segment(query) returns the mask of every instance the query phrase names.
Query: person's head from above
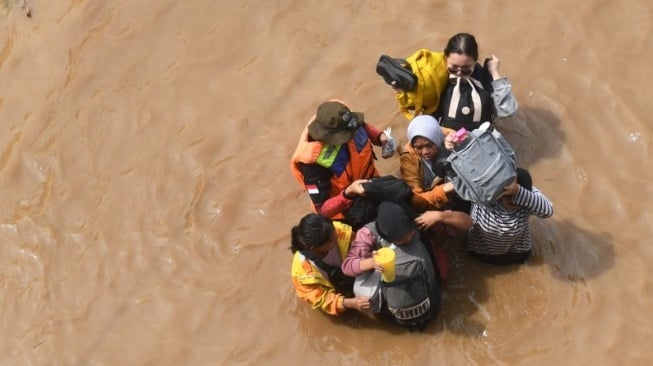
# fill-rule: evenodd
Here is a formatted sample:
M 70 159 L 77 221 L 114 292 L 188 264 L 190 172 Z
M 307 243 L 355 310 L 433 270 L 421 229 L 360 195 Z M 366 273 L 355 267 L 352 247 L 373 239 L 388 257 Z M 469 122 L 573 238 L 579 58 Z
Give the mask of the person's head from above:
M 375 221 L 376 228 L 380 236 L 389 242 L 399 245 L 410 243 L 416 231 L 415 223 L 409 218 L 405 210 L 400 206 L 392 202 L 384 201 L 379 205 L 377 217 Z
M 291 231 L 291 246 L 290 250 L 294 253 L 298 251 L 321 258 L 325 256 L 332 249 L 337 245 L 337 240 L 334 226 L 331 219 L 314 213 L 311 213 L 304 216 L 300 221 L 299 225 L 293 227 Z
M 521 168 L 516 168 L 516 176 L 513 182 L 524 188 L 529 191 L 532 191 L 532 178 L 528 170 Z M 506 208 L 513 209 L 517 208 L 518 206 L 512 203 L 512 198 L 513 200 L 514 195 L 506 195 L 501 197 L 501 202 Z
M 437 156 L 440 146 L 442 146 L 444 140 L 444 136 L 436 119 L 429 115 L 421 115 L 414 118 L 410 123 L 407 129 L 407 136 L 411 146 L 421 157 L 427 160 L 433 160 Z
M 359 112 L 352 112 L 348 107 L 341 103 L 336 101 L 330 101 L 322 103 L 318 106 L 315 118 L 308 126 L 308 131 L 311 138 L 327 145 L 339 145 L 344 144 L 351 140 L 356 130 L 364 121 L 364 114 Z
M 471 75 L 478 59 L 478 46 L 474 36 L 468 33 L 459 33 L 450 38 L 444 50 L 444 53 L 449 73 L 452 75 L 460 77 Z

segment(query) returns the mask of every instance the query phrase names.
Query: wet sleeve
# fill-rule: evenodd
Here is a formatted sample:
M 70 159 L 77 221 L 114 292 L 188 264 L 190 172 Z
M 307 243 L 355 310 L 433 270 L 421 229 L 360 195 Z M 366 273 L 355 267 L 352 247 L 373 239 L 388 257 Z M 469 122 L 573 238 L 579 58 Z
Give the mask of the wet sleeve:
M 310 304 L 313 309 L 318 309 L 330 315 L 337 315 L 345 311 L 344 304 L 344 295 L 337 293 L 334 289 L 318 284 L 308 284 L 302 283 L 301 279 L 293 277 L 292 281 L 295 288 L 296 293 L 298 297 Z
M 520 186 L 518 192 L 512 200 L 514 204 L 527 208 L 535 216 L 542 218 L 547 218 L 553 216 L 553 206 L 549 199 L 542 194 L 536 187 L 532 187 L 532 192 Z
M 341 267 L 344 274 L 351 277 L 355 277 L 361 274 L 360 265 L 360 261 L 363 259 L 370 258 L 372 255 L 373 248 L 376 238 L 367 227 L 363 227 L 357 231 L 356 236 L 351 245 L 346 258 L 344 259 Z
M 353 201 L 345 197 L 342 192 L 334 197 L 330 197 L 331 183 L 330 184 L 331 173 L 329 169 L 316 164 L 302 164 L 301 168 L 304 176 L 304 181 L 305 189 L 308 193 L 315 208 L 318 213 L 326 217 L 332 217 L 348 209 L 352 205 Z
M 404 148 L 400 154 L 400 172 L 402 180 L 416 193 L 419 193 L 423 191 L 421 184 L 422 184 L 422 180 L 420 176 L 419 169 L 419 161 L 409 152 Z
M 492 81 L 493 90 L 491 94 L 494 103 L 498 118 L 503 118 L 511 116 L 517 111 L 518 107 L 517 101 L 512 91 L 511 85 L 506 76 Z
M 423 211 L 435 209 L 440 209 L 449 202 L 449 198 L 445 192 L 443 184 L 441 184 L 428 191 L 418 193 L 414 191 L 414 196 L 420 197 L 422 201 L 414 199 L 413 202 L 415 205 L 420 206 L 420 202 L 426 203 L 426 207 L 415 207 L 419 210 Z
M 438 209 L 444 206 L 449 200 L 449 198 L 445 192 L 442 185 L 438 185 L 431 190 L 425 191 L 422 187 L 422 178 L 420 175 L 419 166 L 419 162 L 413 155 L 408 152 L 402 152 L 400 155 L 400 171 L 402 179 L 410 186 L 414 194 L 411 203 L 415 209 L 421 212 L 432 209 Z
M 364 123 L 364 127 L 372 143 L 377 146 L 381 146 L 380 137 L 382 131 L 377 128 L 374 126 L 368 123 Z

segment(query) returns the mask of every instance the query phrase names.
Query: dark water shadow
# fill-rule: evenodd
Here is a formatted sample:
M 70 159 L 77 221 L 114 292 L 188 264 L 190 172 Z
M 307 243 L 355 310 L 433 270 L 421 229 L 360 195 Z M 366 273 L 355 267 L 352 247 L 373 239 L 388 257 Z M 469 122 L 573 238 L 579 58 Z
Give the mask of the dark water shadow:
M 606 232 L 593 232 L 579 227 L 571 221 L 558 221 L 549 219 L 535 222 L 532 221 L 533 233 L 533 256 L 530 265 L 547 265 L 555 278 L 565 281 L 580 282 L 599 276 L 611 269 L 614 265 L 614 241 L 612 235 Z
M 349 310 L 337 316 L 327 314 L 321 311 L 312 309 L 302 301 L 297 301 L 296 315 L 300 318 L 299 327 L 303 334 L 308 335 L 315 334 L 318 329 L 334 328 L 340 330 L 358 330 L 363 329 L 370 330 L 379 330 L 393 335 L 406 334 L 408 330 L 384 319 L 381 319 L 371 313 L 366 313 L 353 310 Z
M 491 295 L 488 289 L 488 279 L 497 276 L 501 276 L 519 269 L 519 265 L 503 266 L 490 265 L 480 262 L 466 253 L 464 236 L 456 238 L 445 238 L 440 241 L 449 256 L 449 273 L 447 282 L 445 286 L 440 316 L 437 320 L 433 332 L 448 332 L 472 338 L 481 338 L 485 336 L 486 325 L 490 320 L 484 305 L 490 300 Z
M 490 320 L 490 316 L 483 305 L 488 302 L 492 295 L 488 290 L 488 280 L 494 277 L 499 277 L 518 270 L 523 266 L 536 266 L 547 265 L 554 278 L 562 281 L 575 282 L 582 282 L 601 275 L 614 267 L 614 243 L 611 235 L 604 232 L 596 232 L 582 228 L 570 221 L 559 221 L 552 219 L 538 219 L 532 218 L 531 225 L 533 240 L 533 255 L 528 261 L 521 265 L 499 266 L 482 263 L 465 253 L 464 238 L 450 239 L 443 244 L 449 255 L 449 276 L 442 303 L 441 315 L 436 321 L 435 327 L 431 327 L 427 330 L 434 333 L 446 331 L 472 338 L 484 337 L 485 326 Z
M 561 281 L 582 282 L 604 273 L 614 266 L 614 256 L 613 239 L 609 234 L 592 232 L 581 228 L 571 222 L 548 219 L 540 220 L 531 220 L 533 235 L 533 256 L 523 265 L 500 266 L 485 264 L 468 255 L 465 250 L 464 238 L 440 238 L 439 244 L 448 254 L 449 271 L 447 280 L 444 284 L 439 316 L 420 334 L 435 335 L 446 332 L 472 338 L 484 338 L 486 326 L 491 320 L 484 304 L 488 303 L 492 295 L 488 290 L 488 280 L 519 270 L 521 266 L 548 266 L 553 276 Z M 391 335 L 410 334 L 409 330 L 384 319 L 368 314 L 351 311 L 346 312 L 337 317 L 324 314 L 309 307 L 300 311 L 300 328 L 307 334 L 316 333 L 315 327 L 327 326 L 339 329 L 351 329 L 378 330 Z M 297 306 L 304 308 L 306 304 L 301 303 Z
M 437 334 L 443 332 L 448 332 L 474 338 L 484 337 L 485 325 L 490 320 L 485 318 L 484 304 L 490 299 L 487 283 L 488 279 L 518 270 L 521 265 L 503 266 L 490 265 L 479 262 L 465 253 L 464 244 L 458 239 L 443 240 L 442 244 L 449 255 L 449 276 L 444 288 L 439 316 L 425 329 L 424 334 Z M 613 238 L 607 233 L 595 233 L 582 229 L 568 221 L 562 222 L 550 219 L 532 222 L 533 238 L 533 257 L 523 265 L 530 266 L 548 265 L 555 278 L 567 281 L 582 281 L 599 275 L 610 269 L 614 264 Z M 517 156 L 519 166 L 527 168 L 541 159 L 554 159 L 560 156 L 566 136 L 562 129 L 559 116 L 547 109 L 523 106 L 516 115 L 497 122 L 496 126 L 513 147 Z M 348 312 L 338 317 L 331 317 L 321 314 L 337 327 L 376 329 L 395 335 L 407 333 L 408 330 L 387 321 L 355 312 Z
M 359 328 L 379 330 L 393 335 L 397 335 L 407 333 L 408 330 L 393 323 L 388 320 L 369 313 L 364 313 L 353 311 L 349 311 L 336 318 L 330 316 L 330 320 L 340 326 L 344 326 L 352 328 Z
M 560 156 L 560 152 L 565 143 L 565 134 L 561 127 L 561 123 L 560 119 L 556 114 L 549 110 L 525 106 L 521 108 L 515 115 L 505 119 L 499 120 L 495 123 L 496 127 L 503 135 L 513 148 L 517 157 L 518 163 L 522 168 L 527 168 L 535 163 L 540 159 L 552 159 Z
M 533 238 L 533 255 L 528 261 L 521 265 L 499 266 L 482 263 L 467 254 L 464 249 L 463 239 L 451 240 L 444 245 L 449 255 L 450 270 L 440 317 L 436 321 L 436 327 L 429 327 L 429 332 L 439 332 L 446 331 L 472 338 L 484 337 L 485 325 L 491 320 L 484 307 L 492 295 L 488 290 L 488 280 L 519 270 L 523 266 L 536 266 L 547 265 L 554 278 L 562 281 L 575 282 L 582 282 L 601 275 L 614 267 L 614 245 L 612 236 L 608 233 L 586 230 L 569 221 L 559 221 L 552 219 L 531 219 L 531 227 Z
M 421 332 L 416 332 L 425 335 L 434 335 L 449 332 L 470 337 L 483 337 L 486 323 L 483 319 L 483 304 L 488 301 L 490 295 L 487 288 L 487 278 L 507 273 L 516 270 L 519 266 L 492 266 L 477 261 L 464 251 L 465 240 L 464 235 L 457 237 L 439 236 L 434 239 L 438 246 L 448 254 L 448 277 L 442 284 L 442 292 L 439 315 Z M 358 328 L 377 329 L 394 335 L 410 333 L 408 329 L 393 323 L 387 319 L 350 312 L 340 319 L 331 319 L 337 322 L 344 321 L 349 326 Z M 476 319 L 480 316 L 481 320 Z
M 463 245 L 464 241 L 463 237 L 455 238 L 448 238 L 442 237 L 436 239 L 437 244 L 447 252 L 449 269 L 448 279 L 442 284 L 442 294 L 439 314 L 422 332 L 414 331 L 415 334 L 432 335 L 448 332 L 474 337 L 482 337 L 486 323 L 472 319 L 479 311 L 479 307 L 489 299 L 486 283 L 486 277 L 502 274 L 514 270 L 513 266 L 503 267 L 491 266 L 478 262 L 464 252 Z M 316 332 L 315 327 L 333 327 L 339 329 L 355 329 L 378 330 L 391 335 L 411 334 L 408 328 L 395 324 L 391 320 L 369 313 L 363 313 L 356 311 L 348 311 L 337 316 L 328 315 L 320 311 L 311 309 L 308 305 L 298 300 L 297 316 L 301 317 L 300 328 L 304 334 L 311 334 Z

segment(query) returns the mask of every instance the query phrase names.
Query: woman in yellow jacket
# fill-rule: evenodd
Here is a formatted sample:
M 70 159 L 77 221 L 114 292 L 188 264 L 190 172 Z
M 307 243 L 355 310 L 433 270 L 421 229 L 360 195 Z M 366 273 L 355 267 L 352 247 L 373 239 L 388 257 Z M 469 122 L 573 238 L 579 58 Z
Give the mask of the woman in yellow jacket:
M 355 309 L 361 311 L 369 310 L 369 299 L 365 297 L 353 297 L 353 285 L 354 279 L 343 274 L 341 268 L 342 262 L 348 252 L 350 244 L 354 237 L 351 227 L 347 225 L 314 213 L 303 216 L 298 225 L 293 227 L 291 231 L 291 245 L 290 249 L 294 254 L 291 271 L 292 282 L 298 297 L 311 304 L 314 309 L 319 309 L 330 315 L 337 315 L 348 309 Z

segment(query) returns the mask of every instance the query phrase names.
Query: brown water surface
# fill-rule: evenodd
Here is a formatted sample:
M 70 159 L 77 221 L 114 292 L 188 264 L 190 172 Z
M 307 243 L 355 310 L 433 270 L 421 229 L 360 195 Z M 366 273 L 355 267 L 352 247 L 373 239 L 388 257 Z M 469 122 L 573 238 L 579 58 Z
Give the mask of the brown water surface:
M 653 1 L 525 1 L 512 0 L 460 1 L 140 1 L 28 0 L 33 17 L 27 18 L 19 0 L 3 0 L 0 9 L 0 365 L 256 365 L 260 364 L 543 365 L 650 365 L 653 360 L 653 282 L 651 277 L 653 221 L 653 166 L 650 149 L 653 121 L 647 109 L 653 100 L 648 82 L 653 79 Z M 332 320 L 296 299 L 290 283 L 289 230 L 309 209 L 308 199 L 290 174 L 288 161 L 301 131 L 319 103 L 331 97 L 342 98 L 379 128 L 391 127 L 402 140 L 408 123 L 399 115 L 391 91 L 373 69 L 381 53 L 404 57 L 420 48 L 442 49 L 450 36 L 462 30 L 477 35 L 482 59 L 494 52 L 501 60 L 501 71 L 511 79 L 521 110 L 498 125 L 516 149 L 521 164 L 531 170 L 537 186 L 554 202 L 556 213 L 550 220 L 534 220 L 535 254 L 531 264 L 507 269 L 479 265 L 452 247 L 452 270 L 440 317 L 424 334 L 410 334 L 351 313 Z M 397 173 L 399 160 L 378 161 L 383 174 Z

